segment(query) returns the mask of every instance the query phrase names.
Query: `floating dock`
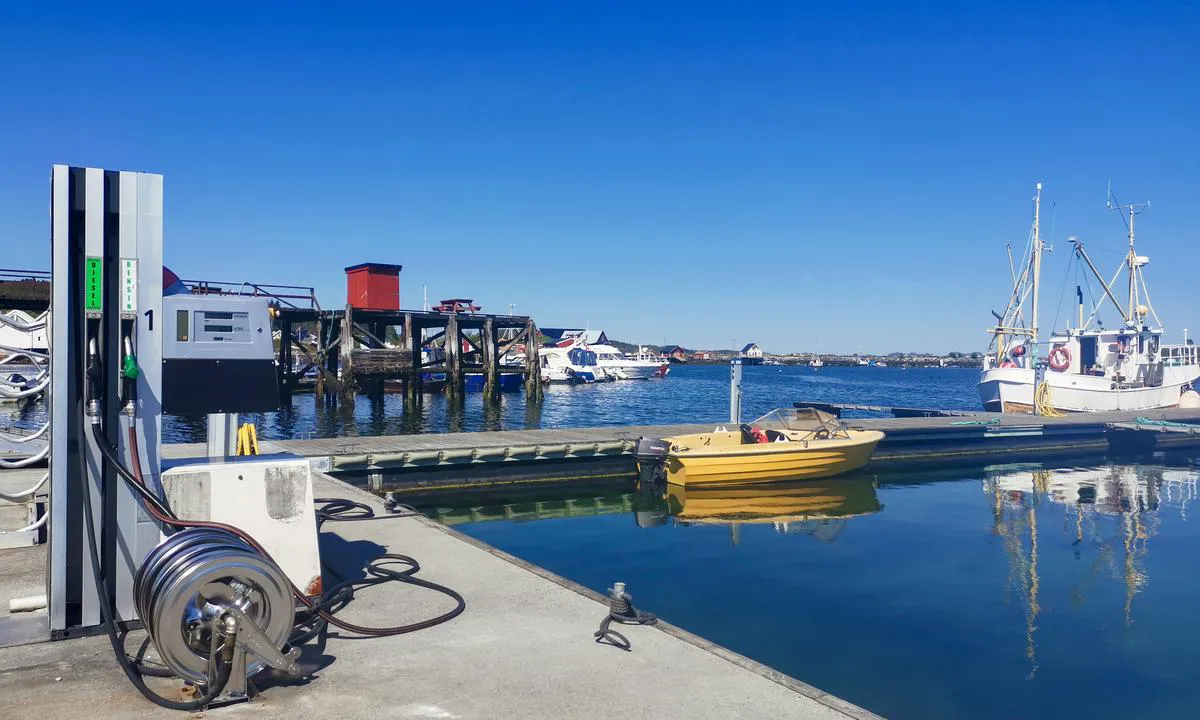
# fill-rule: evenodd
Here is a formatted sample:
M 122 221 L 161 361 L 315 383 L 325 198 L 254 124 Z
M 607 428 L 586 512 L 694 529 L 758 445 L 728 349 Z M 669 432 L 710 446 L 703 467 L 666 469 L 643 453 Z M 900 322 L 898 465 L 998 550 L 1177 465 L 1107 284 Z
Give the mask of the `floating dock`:
M 274 441 L 264 444 L 264 451 L 282 451 L 311 458 L 316 466 L 377 491 L 387 489 L 415 492 L 526 483 L 578 482 L 631 476 L 635 471 L 633 452 L 639 437 L 660 437 L 712 430 L 720 421 L 699 424 L 433 434 Z M 1125 411 L 1049 417 L 1012 414 L 977 413 L 967 416 L 881 418 L 846 421 L 853 426 L 886 432 L 865 472 L 913 466 L 1034 460 L 1057 455 L 1152 451 L 1158 449 L 1200 447 L 1200 433 L 1182 432 L 1192 425 L 1200 425 L 1200 410 L 1171 409 L 1151 411 Z

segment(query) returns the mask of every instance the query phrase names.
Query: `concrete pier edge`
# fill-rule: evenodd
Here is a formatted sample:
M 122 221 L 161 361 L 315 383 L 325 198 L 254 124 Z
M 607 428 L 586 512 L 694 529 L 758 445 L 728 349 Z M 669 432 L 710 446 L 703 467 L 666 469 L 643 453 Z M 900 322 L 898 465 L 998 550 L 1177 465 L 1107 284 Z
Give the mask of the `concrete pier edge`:
M 706 651 L 736 666 L 760 676 L 832 709 L 858 720 L 884 720 L 880 716 L 845 700 L 679 627 L 660 618 L 657 624 L 646 629 L 656 629 L 693 646 Z M 425 525 L 473 546 L 509 563 L 598 603 L 597 625 L 608 605 L 608 599 L 603 594 L 497 548 L 419 513 L 412 518 Z M 368 491 L 345 482 L 326 473 L 313 471 L 324 479 L 340 486 L 348 494 L 378 507 L 382 505 L 381 498 Z

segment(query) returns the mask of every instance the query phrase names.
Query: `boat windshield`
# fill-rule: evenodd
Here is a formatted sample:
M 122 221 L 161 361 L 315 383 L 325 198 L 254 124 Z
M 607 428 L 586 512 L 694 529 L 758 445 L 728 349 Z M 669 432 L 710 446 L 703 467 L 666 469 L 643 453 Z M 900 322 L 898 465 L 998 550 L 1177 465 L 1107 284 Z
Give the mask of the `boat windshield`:
M 749 424 L 768 430 L 774 430 L 793 434 L 795 439 L 801 440 L 819 437 L 838 438 L 849 438 L 846 426 L 834 415 L 811 408 L 782 408 L 771 411 Z

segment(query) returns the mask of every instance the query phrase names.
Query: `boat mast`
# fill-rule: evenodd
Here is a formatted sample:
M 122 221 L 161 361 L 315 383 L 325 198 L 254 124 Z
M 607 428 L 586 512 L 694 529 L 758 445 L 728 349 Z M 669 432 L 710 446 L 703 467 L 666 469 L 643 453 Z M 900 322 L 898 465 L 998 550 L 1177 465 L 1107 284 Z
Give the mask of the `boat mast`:
M 1127 260 L 1128 268 L 1128 304 L 1127 317 L 1131 319 L 1135 319 L 1136 295 L 1136 262 L 1134 225 L 1135 221 L 1135 213 L 1134 208 L 1131 204 L 1129 208 L 1128 237 L 1129 251 Z
M 1149 207 L 1149 202 L 1120 205 L 1110 187 L 1108 205 L 1113 210 L 1128 210 L 1128 219 L 1126 223 L 1128 232 L 1128 254 L 1125 262 L 1128 273 L 1128 294 L 1127 307 L 1124 312 L 1126 324 L 1131 326 L 1137 323 L 1138 290 L 1137 281 L 1138 270 L 1140 266 L 1135 249 L 1135 217 Z
M 1038 319 L 1040 278 L 1042 247 L 1042 243 L 1040 239 L 1040 197 L 1043 183 L 1037 182 L 1034 203 L 1033 237 L 1032 244 L 1032 285 L 1031 324 L 1030 328 L 1033 356 L 1036 357 L 1036 345 L 1038 341 Z

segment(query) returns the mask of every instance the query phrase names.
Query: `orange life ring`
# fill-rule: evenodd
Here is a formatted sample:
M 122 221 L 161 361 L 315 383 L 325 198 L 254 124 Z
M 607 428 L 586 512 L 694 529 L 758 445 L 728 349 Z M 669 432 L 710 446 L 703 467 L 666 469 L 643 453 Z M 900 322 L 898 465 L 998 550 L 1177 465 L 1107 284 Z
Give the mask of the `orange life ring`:
M 1055 371 L 1061 372 L 1065 370 L 1070 366 L 1071 360 L 1071 355 L 1069 349 L 1064 346 L 1057 346 L 1051 350 L 1048 359 L 1048 364 L 1051 369 Z

